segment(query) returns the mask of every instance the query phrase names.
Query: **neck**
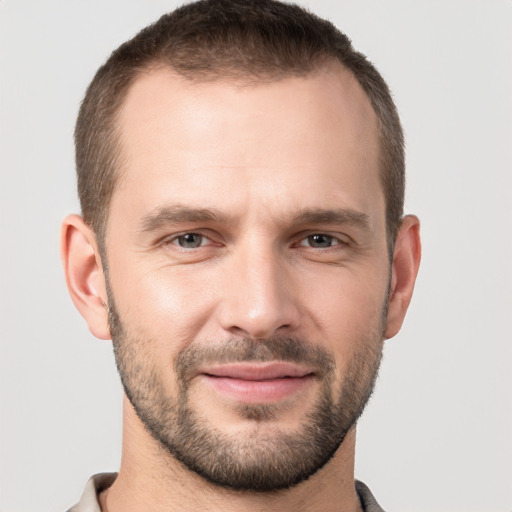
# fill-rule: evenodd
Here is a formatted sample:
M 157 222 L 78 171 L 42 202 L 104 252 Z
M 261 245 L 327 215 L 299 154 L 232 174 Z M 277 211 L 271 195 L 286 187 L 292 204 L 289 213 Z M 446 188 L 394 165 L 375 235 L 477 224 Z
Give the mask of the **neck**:
M 169 454 L 149 435 L 125 398 L 124 408 L 123 451 L 120 472 L 114 484 L 99 497 L 103 512 L 134 512 L 140 510 L 150 512 L 202 510 L 228 512 L 237 510 L 252 511 L 308 512 L 361 511 L 360 505 L 354 485 L 354 475 L 355 428 L 351 430 L 334 456 L 324 467 L 307 480 L 290 489 L 271 492 L 236 491 L 216 486 L 186 468 Z

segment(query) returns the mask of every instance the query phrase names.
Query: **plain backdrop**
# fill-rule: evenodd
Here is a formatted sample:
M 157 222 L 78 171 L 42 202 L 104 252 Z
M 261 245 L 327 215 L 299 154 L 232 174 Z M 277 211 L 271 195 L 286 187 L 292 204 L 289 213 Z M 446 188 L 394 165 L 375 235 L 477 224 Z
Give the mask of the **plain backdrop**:
M 512 152 L 512 34 L 511 25 L 512 3 L 508 0 L 341 0 L 313 0 L 301 4 L 336 23 L 376 65 L 390 84 L 404 124 L 407 141 L 408 187 L 406 210 L 421 216 L 424 253 L 416 290 L 402 333 L 386 343 L 385 356 L 376 392 L 359 426 L 356 475 L 368 484 L 385 509 L 396 512 L 435 511 L 512 511 L 512 378 L 511 316 Z M 177 4 L 172 1 L 118 1 L 90 0 L 58 1 L 0 0 L 0 208 L 1 364 L 0 368 L 1 512 L 62 511 L 77 501 L 90 474 L 119 468 L 121 433 L 121 393 L 109 342 L 94 340 L 68 297 L 59 261 L 59 223 L 67 213 L 79 210 L 76 198 L 72 133 L 79 103 L 96 69 L 118 45 Z

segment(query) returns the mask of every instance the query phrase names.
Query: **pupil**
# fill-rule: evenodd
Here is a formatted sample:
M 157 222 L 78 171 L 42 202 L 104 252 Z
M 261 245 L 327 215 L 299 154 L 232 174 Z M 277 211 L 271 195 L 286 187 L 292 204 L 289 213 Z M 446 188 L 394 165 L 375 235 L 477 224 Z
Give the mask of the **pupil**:
M 315 247 L 330 247 L 332 241 L 332 237 L 325 235 L 313 235 L 309 237 L 310 244 Z
M 195 248 L 200 246 L 201 242 L 201 235 L 199 235 L 195 233 L 190 233 L 183 235 L 181 238 L 181 244 L 179 244 L 183 247 L 190 248 Z

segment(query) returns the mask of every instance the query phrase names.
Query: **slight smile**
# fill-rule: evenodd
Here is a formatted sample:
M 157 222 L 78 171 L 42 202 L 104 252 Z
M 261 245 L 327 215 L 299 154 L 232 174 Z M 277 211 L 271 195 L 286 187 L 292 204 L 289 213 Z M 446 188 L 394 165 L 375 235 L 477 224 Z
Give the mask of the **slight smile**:
M 275 403 L 291 396 L 313 381 L 315 373 L 308 368 L 304 368 L 292 363 L 280 362 L 271 362 L 269 363 L 238 363 L 216 366 L 203 369 L 197 373 L 199 377 L 218 392 L 235 400 L 246 403 Z

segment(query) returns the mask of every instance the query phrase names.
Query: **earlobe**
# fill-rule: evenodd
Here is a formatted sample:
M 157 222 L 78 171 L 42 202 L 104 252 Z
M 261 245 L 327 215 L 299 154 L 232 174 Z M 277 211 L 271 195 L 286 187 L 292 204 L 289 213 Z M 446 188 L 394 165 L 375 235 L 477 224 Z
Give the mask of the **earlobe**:
M 88 324 L 89 329 L 94 336 L 101 339 L 111 339 L 108 321 L 108 312 L 105 280 L 101 263 L 101 259 L 94 233 L 79 215 L 70 215 L 63 220 L 61 231 L 61 255 L 66 281 L 70 295 L 75 305 Z
M 392 272 L 390 290 L 389 304 L 385 337 L 390 338 L 396 335 L 401 327 L 411 299 L 420 262 L 421 256 L 421 247 L 419 231 L 420 224 L 418 218 L 409 214 L 403 220 L 396 241 L 392 265 Z

